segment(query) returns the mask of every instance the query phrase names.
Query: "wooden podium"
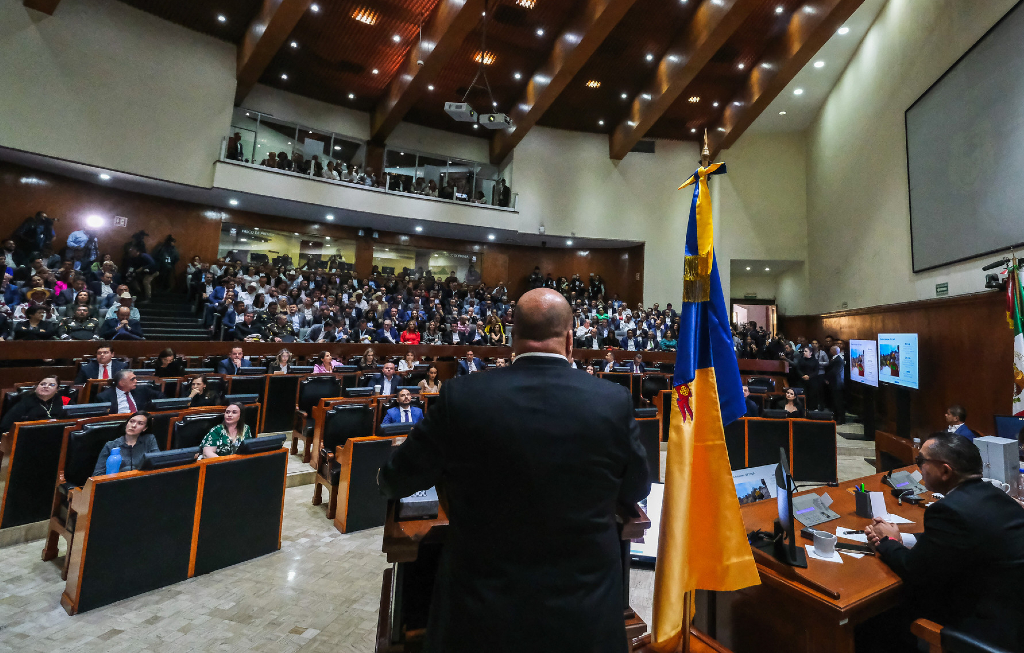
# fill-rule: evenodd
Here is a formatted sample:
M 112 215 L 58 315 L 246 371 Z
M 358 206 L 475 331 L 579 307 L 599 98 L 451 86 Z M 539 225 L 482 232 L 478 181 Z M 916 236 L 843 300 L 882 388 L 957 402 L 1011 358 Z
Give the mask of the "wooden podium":
M 426 628 L 434 580 L 449 521 L 442 505 L 439 505 L 437 518 L 395 521 L 395 500 L 388 503 L 382 548 L 393 567 L 384 571 L 375 648 L 375 653 L 408 653 L 421 650 Z M 640 647 L 648 626 L 629 606 L 630 540 L 641 537 L 651 524 L 643 510 L 637 505 L 633 516 L 619 515 L 620 553 L 622 559 L 624 616 L 628 638 Z

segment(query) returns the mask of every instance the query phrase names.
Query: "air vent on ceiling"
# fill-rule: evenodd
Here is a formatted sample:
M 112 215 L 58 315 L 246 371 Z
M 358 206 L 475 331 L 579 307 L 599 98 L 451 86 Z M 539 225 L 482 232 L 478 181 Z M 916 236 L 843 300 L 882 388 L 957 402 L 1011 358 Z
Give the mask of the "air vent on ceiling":
M 528 22 L 529 11 L 522 7 L 516 5 L 500 4 L 494 11 L 493 16 L 493 20 L 499 23 L 512 26 L 525 26 Z
M 655 140 L 640 140 L 629 152 L 655 154 Z

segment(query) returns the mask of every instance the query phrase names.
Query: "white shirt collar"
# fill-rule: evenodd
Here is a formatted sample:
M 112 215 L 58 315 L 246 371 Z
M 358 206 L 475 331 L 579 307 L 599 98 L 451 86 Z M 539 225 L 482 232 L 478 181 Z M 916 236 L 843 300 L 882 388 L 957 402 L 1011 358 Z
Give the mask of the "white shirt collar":
M 534 357 L 557 358 L 562 360 L 568 362 L 568 360 L 564 355 L 547 352 L 525 352 L 527 353 L 517 354 L 516 361 L 521 360 L 519 359 L 530 357 Z

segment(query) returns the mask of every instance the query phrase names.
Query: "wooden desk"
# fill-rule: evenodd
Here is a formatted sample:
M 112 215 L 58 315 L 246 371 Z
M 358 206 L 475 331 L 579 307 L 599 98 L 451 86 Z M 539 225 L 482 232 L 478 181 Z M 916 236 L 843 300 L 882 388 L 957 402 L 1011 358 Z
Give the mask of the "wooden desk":
M 914 465 L 913 461 L 920 452 L 911 439 L 898 436 L 892 433 L 875 430 L 875 469 L 879 472 L 884 472 L 903 465 Z
M 854 626 L 898 604 L 901 597 L 901 581 L 879 558 L 870 555 L 857 559 L 844 555 L 842 565 L 809 558 L 807 569 L 797 569 L 783 565 L 755 548 L 754 553 L 762 585 L 733 592 L 698 592 L 696 626 L 736 653 L 820 653 L 825 652 L 854 653 Z M 831 507 L 841 518 L 818 526 L 821 530 L 835 531 L 836 526 L 862 530 L 871 520 L 855 515 L 855 497 L 846 490 L 861 482 L 871 491 L 885 491 L 887 510 L 916 522 L 901 526 L 904 532 L 921 532 L 925 508 L 911 505 L 898 506 L 878 474 L 843 483 L 837 488 L 824 488 L 813 491 L 819 495 L 826 491 L 834 501 Z M 773 500 L 740 506 L 746 532 L 760 529 L 771 533 L 778 506 Z M 797 534 L 799 546 L 811 543 Z

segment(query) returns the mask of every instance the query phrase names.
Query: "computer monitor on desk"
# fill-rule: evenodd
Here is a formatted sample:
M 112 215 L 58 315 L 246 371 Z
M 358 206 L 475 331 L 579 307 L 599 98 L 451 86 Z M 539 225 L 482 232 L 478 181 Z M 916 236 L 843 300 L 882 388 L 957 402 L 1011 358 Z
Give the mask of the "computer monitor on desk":
M 788 460 L 784 448 L 780 447 L 780 463 L 776 470 L 777 500 L 779 518 L 775 521 L 773 557 L 786 564 L 796 567 L 808 568 L 806 554 L 802 547 L 797 544 L 792 494 L 795 489 L 795 484 L 789 472 Z

